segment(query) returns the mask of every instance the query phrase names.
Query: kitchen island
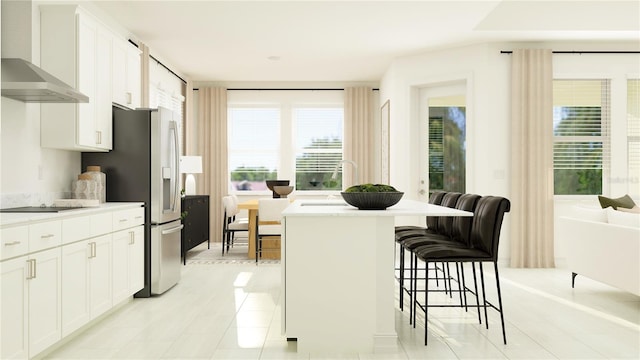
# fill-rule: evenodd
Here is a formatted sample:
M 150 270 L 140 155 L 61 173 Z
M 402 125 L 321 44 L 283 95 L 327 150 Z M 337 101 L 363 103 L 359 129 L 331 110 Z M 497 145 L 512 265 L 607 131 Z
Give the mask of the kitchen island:
M 283 212 L 284 232 L 281 249 L 284 299 L 283 330 L 289 340 L 297 340 L 298 352 L 356 352 L 371 353 L 397 346 L 397 335 L 395 330 L 394 239 L 395 216 L 472 216 L 472 213 L 411 200 L 403 200 L 386 210 L 358 210 L 341 200 L 297 200 Z

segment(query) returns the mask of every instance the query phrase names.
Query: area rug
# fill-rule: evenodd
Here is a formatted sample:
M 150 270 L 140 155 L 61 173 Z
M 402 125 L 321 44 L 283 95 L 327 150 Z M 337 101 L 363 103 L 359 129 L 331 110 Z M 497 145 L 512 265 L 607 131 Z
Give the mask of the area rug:
M 188 251 L 186 255 L 186 263 L 190 265 L 201 265 L 224 264 L 255 264 L 255 260 L 247 258 L 247 247 L 242 245 L 238 245 L 231 248 L 222 255 L 221 244 L 212 242 L 209 250 L 207 247 L 207 243 L 205 242 Z M 280 260 L 260 260 L 259 264 L 280 264 Z

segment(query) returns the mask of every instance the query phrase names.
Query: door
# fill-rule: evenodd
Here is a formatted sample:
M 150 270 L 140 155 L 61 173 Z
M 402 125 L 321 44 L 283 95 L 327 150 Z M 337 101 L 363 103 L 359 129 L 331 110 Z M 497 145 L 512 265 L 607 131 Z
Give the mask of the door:
M 152 111 L 151 116 L 151 149 L 151 223 L 160 224 L 180 218 L 179 164 L 180 138 L 179 124 L 176 120 L 174 113 L 168 109 L 160 107 L 156 111 Z
M 466 82 L 462 81 L 453 83 L 424 88 L 420 92 L 420 117 L 421 121 L 420 152 L 420 200 L 427 201 L 431 192 L 439 190 L 466 192 L 466 134 L 467 130 L 466 121 Z

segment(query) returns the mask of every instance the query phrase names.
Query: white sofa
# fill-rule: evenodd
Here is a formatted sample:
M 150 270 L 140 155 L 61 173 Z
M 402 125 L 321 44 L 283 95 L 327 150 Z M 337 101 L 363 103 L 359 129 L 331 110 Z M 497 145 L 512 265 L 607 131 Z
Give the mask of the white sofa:
M 570 216 L 563 216 L 558 219 L 559 233 L 566 245 L 568 269 L 573 273 L 572 286 L 575 285 L 576 275 L 584 276 L 640 296 L 640 214 L 627 213 L 610 209 L 576 207 Z

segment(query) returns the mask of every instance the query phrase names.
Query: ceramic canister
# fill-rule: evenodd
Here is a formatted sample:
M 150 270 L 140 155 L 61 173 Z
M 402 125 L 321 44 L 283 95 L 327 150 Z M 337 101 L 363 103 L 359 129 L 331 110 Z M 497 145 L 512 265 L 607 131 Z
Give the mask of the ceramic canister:
M 87 171 L 81 175 L 86 175 L 90 176 L 90 179 L 96 182 L 98 196 L 97 198 L 102 203 L 106 202 L 106 174 L 102 172 L 100 166 L 87 166 Z

